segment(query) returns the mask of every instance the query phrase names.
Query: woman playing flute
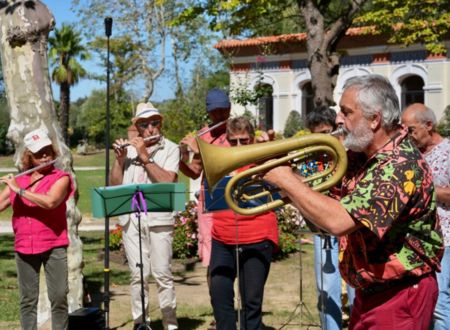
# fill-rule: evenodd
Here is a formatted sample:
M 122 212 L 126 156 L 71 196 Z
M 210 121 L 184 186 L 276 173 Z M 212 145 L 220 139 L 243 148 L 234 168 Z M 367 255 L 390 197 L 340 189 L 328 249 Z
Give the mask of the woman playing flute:
M 67 300 L 68 286 L 67 247 L 69 243 L 67 234 L 66 201 L 74 192 L 73 182 L 69 174 L 54 167 L 51 161 L 55 159 L 56 153 L 51 141 L 46 131 L 42 129 L 37 129 L 27 134 L 24 139 L 25 149 L 22 160 L 26 174 L 15 177 L 11 174 L 1 177 L 0 181 L 7 185 L 0 194 L 0 212 L 11 206 L 13 210 L 12 220 L 15 237 L 15 257 L 18 277 L 20 298 L 20 317 L 22 329 L 37 329 L 37 308 L 39 292 L 39 281 L 40 267 L 44 266 L 49 299 L 51 303 L 52 321 L 52 329 L 68 329 L 68 305 Z M 48 162 L 49 166 L 40 166 Z M 36 167 L 36 171 L 27 171 Z

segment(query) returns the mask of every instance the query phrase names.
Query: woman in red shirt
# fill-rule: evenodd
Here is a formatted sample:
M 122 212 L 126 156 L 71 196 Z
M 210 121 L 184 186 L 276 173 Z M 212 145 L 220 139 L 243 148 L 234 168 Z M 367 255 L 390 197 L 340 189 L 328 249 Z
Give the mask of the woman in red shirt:
M 44 266 L 49 299 L 51 303 L 52 317 L 52 325 L 54 329 L 68 329 L 68 306 L 67 302 L 68 284 L 68 273 L 66 249 L 69 243 L 67 235 L 66 201 L 74 192 L 71 176 L 50 164 L 16 179 L 12 174 L 2 177 L 0 181 L 8 185 L 0 194 L 0 212 L 12 205 L 13 213 L 12 219 L 15 236 L 15 255 L 18 277 L 20 296 L 20 312 L 22 329 L 37 329 L 37 308 L 39 293 L 39 281 L 40 267 Z M 27 134 L 24 138 L 25 149 L 22 160 L 24 170 L 28 170 L 50 162 L 56 158 L 56 153 L 46 131 L 38 129 Z
M 213 212 L 212 241 L 212 249 L 210 265 L 211 283 L 211 299 L 218 330 L 236 330 L 236 314 L 234 306 L 234 282 L 237 276 L 239 280 L 239 288 L 242 301 L 241 322 L 241 329 L 252 330 L 262 329 L 262 306 L 265 282 L 269 273 L 272 254 L 278 245 L 278 236 L 277 219 L 274 211 L 254 216 L 244 216 L 236 214 L 230 210 Z M 229 120 L 227 126 L 227 139 L 231 146 L 236 146 L 253 143 L 255 135 L 253 126 L 246 117 L 238 117 Z

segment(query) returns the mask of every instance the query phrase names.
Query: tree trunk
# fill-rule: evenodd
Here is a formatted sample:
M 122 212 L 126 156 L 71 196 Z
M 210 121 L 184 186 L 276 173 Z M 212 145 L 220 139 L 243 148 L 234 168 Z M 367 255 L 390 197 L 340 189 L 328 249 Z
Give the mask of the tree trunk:
M 59 120 L 61 129 L 62 131 L 63 139 L 66 145 L 69 145 L 69 139 L 68 132 L 69 120 L 70 98 L 70 86 L 67 82 L 63 82 L 60 86 L 60 116 Z
M 320 3 L 312 0 L 297 0 L 297 3 L 305 22 L 307 29 L 307 40 L 306 44 L 308 60 L 308 65 L 311 75 L 311 81 L 314 97 L 314 102 L 315 106 L 330 106 L 335 104 L 333 96 L 333 92 L 336 85 L 340 63 L 340 55 L 336 50 L 338 42 L 344 37 L 346 31 L 351 25 L 353 19 L 367 0 L 348 0 L 341 10 L 339 17 L 333 22 L 326 26 L 324 14 L 327 9 L 329 2 Z
M 325 25 L 324 18 L 316 6 L 313 1 L 302 1 L 301 11 L 306 23 L 308 36 L 307 43 L 306 42 L 308 61 L 308 66 L 310 70 L 312 87 L 314 96 L 314 102 L 315 106 L 327 106 L 334 105 L 333 92 L 336 83 L 337 75 L 337 69 L 335 76 L 333 76 L 328 64 L 330 60 L 328 56 L 328 49 L 325 43 Z
M 23 139 L 25 134 L 36 128 L 43 127 L 48 130 L 59 153 L 58 164 L 64 170 L 70 173 L 76 185 L 75 175 L 72 168 L 72 157 L 69 149 L 64 142 L 57 119 L 54 105 L 48 68 L 47 45 L 49 31 L 54 27 L 54 19 L 48 8 L 39 1 L 25 1 L 3 0 L 0 4 L 0 34 L 1 44 L 0 51 L 7 97 L 11 116 L 11 122 L 8 132 L 8 138 L 13 142 L 16 151 L 14 157 L 15 165 L 20 168 L 21 156 L 24 150 Z M 67 203 L 67 216 L 70 245 L 68 249 L 69 289 L 68 299 L 70 312 L 82 307 L 83 288 L 82 283 L 82 243 L 77 233 L 77 227 L 81 220 L 81 215 L 76 206 L 76 198 L 70 198 Z M 50 316 L 46 288 L 41 288 L 38 315 L 39 323 L 43 323 Z

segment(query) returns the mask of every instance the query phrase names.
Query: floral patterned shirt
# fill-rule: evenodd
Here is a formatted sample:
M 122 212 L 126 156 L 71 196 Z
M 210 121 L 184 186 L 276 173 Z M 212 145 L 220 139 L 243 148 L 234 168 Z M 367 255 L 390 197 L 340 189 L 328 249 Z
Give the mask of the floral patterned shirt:
M 419 276 L 440 269 L 440 261 L 443 251 L 442 238 L 436 215 L 436 202 L 431 170 L 417 149 L 407 137 L 407 129 L 402 129 L 383 147 L 368 160 L 363 153 L 349 153 L 349 168 L 342 185 L 342 198 L 340 202 L 355 221 L 360 223 L 364 226 L 340 239 L 340 271 L 347 283 L 356 288 L 364 288 L 374 284 L 410 276 Z
M 424 154 L 424 156 L 432 171 L 434 184 L 437 186 L 450 187 L 450 140 L 444 139 L 430 151 Z M 440 224 L 444 239 L 444 246 L 450 246 L 450 203 L 441 202 L 437 201 L 437 210 L 439 217 Z

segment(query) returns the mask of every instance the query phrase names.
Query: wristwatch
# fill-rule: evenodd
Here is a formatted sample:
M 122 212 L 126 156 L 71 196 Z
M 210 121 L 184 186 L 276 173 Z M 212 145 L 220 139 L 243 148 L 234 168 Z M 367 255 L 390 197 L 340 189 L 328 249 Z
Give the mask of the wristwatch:
M 145 166 L 149 164 L 153 164 L 154 162 L 154 160 L 152 156 L 149 156 L 146 162 L 143 163 L 144 167 Z

